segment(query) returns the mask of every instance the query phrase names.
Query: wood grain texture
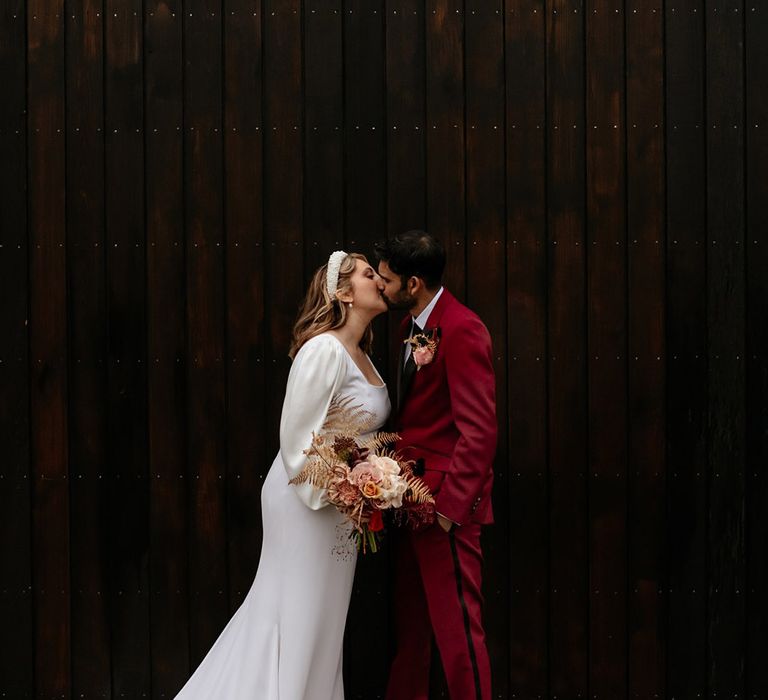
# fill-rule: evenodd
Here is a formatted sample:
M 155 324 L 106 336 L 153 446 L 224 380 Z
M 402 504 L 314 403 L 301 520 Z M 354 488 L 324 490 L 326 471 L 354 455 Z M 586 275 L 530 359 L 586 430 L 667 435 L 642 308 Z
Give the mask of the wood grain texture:
M 106 310 L 104 142 L 104 57 L 102 4 L 85 0 L 68 6 L 67 31 L 67 168 L 66 179 L 67 259 L 70 283 L 69 354 L 69 410 L 70 456 L 73 467 L 70 484 L 71 516 L 70 520 L 72 605 L 72 693 L 87 696 L 108 696 L 111 692 L 111 667 L 108 580 L 108 491 L 104 477 L 107 466 L 107 425 L 104 412 L 107 372 L 105 363 L 107 330 Z
M 768 670 L 761 662 L 768 636 L 768 601 L 763 593 L 768 586 L 768 562 L 762 552 L 760 543 L 768 526 L 768 514 L 764 506 L 768 497 L 768 480 L 762 466 L 768 462 L 768 408 L 764 398 L 768 392 L 768 322 L 764 300 L 768 298 L 768 278 L 765 273 L 768 266 L 768 161 L 764 156 L 768 149 L 764 126 L 768 121 L 768 96 L 757 78 L 768 70 L 768 14 L 763 7 L 745 7 L 745 117 L 746 200 L 744 253 L 745 257 L 746 315 L 745 495 L 746 499 L 745 541 L 746 553 L 746 648 L 745 670 L 747 695 L 768 695 Z
M 744 84 L 743 59 L 744 3 L 723 7 L 708 1 L 706 5 L 706 43 L 707 227 L 706 236 L 707 340 L 708 526 L 709 579 L 707 604 L 708 690 L 713 694 L 745 694 L 746 628 L 745 593 L 746 550 L 745 545 L 745 279 Z
M 589 549 L 587 418 L 587 322 L 586 211 L 584 5 L 556 2 L 547 18 L 547 243 L 549 252 L 547 262 L 547 389 L 549 476 L 549 591 L 548 652 L 551 660 L 548 681 L 551 694 L 560 697 L 586 697 L 589 693 Z
M 225 219 L 226 254 L 225 267 L 227 338 L 226 356 L 228 465 L 227 486 L 227 527 L 229 598 L 230 614 L 240 605 L 251 585 L 257 567 L 261 541 L 260 488 L 271 462 L 271 456 L 265 453 L 264 432 L 253 428 L 264 424 L 264 390 L 265 386 L 264 339 L 263 207 L 261 194 L 263 186 L 262 93 L 258 77 L 261 73 L 262 20 L 260 6 L 244 0 L 230 0 L 225 9 L 224 47 Z
M 464 137 L 465 120 L 464 43 L 464 30 L 463 3 L 456 0 L 431 0 L 426 3 L 425 31 L 426 63 L 426 124 L 413 124 L 415 132 L 426 128 L 426 168 L 427 190 L 426 219 L 427 230 L 441 237 L 448 254 L 445 282 L 459 300 L 466 299 L 465 273 L 466 259 L 466 216 L 465 185 L 466 153 Z
M 587 0 L 586 5 L 586 229 L 588 288 L 589 493 L 590 541 L 590 691 L 592 695 L 614 697 L 626 692 L 627 635 L 627 363 L 627 290 L 626 129 L 625 77 L 624 73 L 625 33 L 624 9 L 604 0 Z
M 172 697 L 186 679 L 190 666 L 189 637 L 190 633 L 188 547 L 189 537 L 187 492 L 189 480 L 187 438 L 187 406 L 186 284 L 184 214 L 183 53 L 181 3 L 154 2 L 148 5 L 144 34 L 146 189 L 147 280 L 148 466 L 150 497 L 150 590 L 151 682 L 154 695 Z
M 497 474 L 504 477 L 495 504 L 509 503 L 507 508 L 496 508 L 500 516 L 509 520 L 500 529 L 509 532 L 509 584 L 494 584 L 494 592 L 509 589 L 509 688 L 506 694 L 527 697 L 546 695 L 550 670 L 546 632 L 549 609 L 549 555 L 547 415 L 547 265 L 549 244 L 547 238 L 547 135 L 549 130 L 546 109 L 547 69 L 546 30 L 547 17 L 536 2 L 515 2 L 507 5 L 505 29 L 506 119 L 506 171 L 507 347 L 496 348 L 499 359 L 506 356 L 508 403 L 505 428 L 508 444 L 508 456 L 498 461 Z M 529 563 L 523 568 L 514 565 L 521 560 Z M 499 606 L 498 602 L 489 604 L 489 609 Z M 495 634 L 503 644 L 503 634 Z
M 704 104 L 704 21 L 697 2 L 684 2 L 666 10 L 665 27 L 667 144 L 666 153 L 667 190 L 666 247 L 667 444 L 666 449 L 669 479 L 667 493 L 668 550 L 667 687 L 668 695 L 691 696 L 706 694 L 706 633 L 707 535 L 706 496 L 707 452 L 706 410 L 707 394 L 706 365 L 706 281 L 705 210 L 701 203 L 706 199 Z
M 191 660 L 193 668 L 202 660 L 229 617 L 226 524 L 227 435 L 226 430 L 226 339 L 224 246 L 223 137 L 222 13 L 218 2 L 201 1 L 184 4 L 184 52 L 185 70 L 184 93 L 184 158 L 186 266 L 188 467 L 190 522 L 189 556 Z M 208 612 L 204 617 L 197 613 L 202 609 Z
M 659 8 L 641 7 L 627 12 L 625 23 L 626 33 L 627 243 L 628 448 L 627 579 L 628 615 L 628 694 L 632 697 L 665 697 L 666 561 L 665 519 L 666 515 L 665 410 L 665 166 L 664 155 L 665 139 L 663 77 L 664 70 L 663 17 Z
M 27 205 L 27 180 L 28 166 L 26 154 L 28 136 L 26 112 L 26 26 L 25 3 L 20 1 L 6 3 L 0 10 L 0 79 L 5 90 L 0 104 L 0 217 L 0 394 L 0 453 L 3 459 L 0 483 L 0 560 L 4 563 L 0 577 L 0 617 L 4 622 L 0 631 L 0 679 L 8 696 L 31 699 L 34 680 L 34 635 L 33 630 L 31 497 L 29 343 L 28 309 L 29 291 Z
M 151 692 L 149 578 L 149 507 L 147 403 L 147 357 L 145 188 L 142 3 L 135 0 L 109 0 L 104 6 L 105 96 L 105 150 L 104 167 L 106 246 L 107 379 L 106 384 L 107 458 L 106 463 L 108 531 L 108 596 L 113 695 L 138 695 Z
M 29 298 L 28 305 L 29 341 L 30 455 L 32 487 L 32 598 L 34 606 L 35 673 L 33 693 L 51 696 L 68 693 L 71 682 L 71 609 L 69 521 L 70 517 L 69 480 L 67 341 L 66 230 L 65 187 L 66 179 L 64 73 L 62 60 L 65 53 L 63 3 L 48 4 L 41 0 L 27 5 L 27 96 L 28 126 L 27 163 Z

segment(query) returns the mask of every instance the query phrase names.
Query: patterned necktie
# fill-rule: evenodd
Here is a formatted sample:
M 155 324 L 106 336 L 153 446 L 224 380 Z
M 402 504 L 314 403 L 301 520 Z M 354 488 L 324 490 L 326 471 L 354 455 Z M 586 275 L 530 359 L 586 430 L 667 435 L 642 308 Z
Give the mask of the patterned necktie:
M 416 366 L 414 358 L 413 350 L 412 348 L 404 367 L 402 357 L 400 363 L 402 370 L 398 384 L 398 400 L 397 405 L 399 409 L 406 394 L 416 370 Z M 412 337 L 422 332 L 422 328 L 417 325 L 413 319 L 410 336 Z M 403 353 L 406 353 L 406 345 L 403 343 Z

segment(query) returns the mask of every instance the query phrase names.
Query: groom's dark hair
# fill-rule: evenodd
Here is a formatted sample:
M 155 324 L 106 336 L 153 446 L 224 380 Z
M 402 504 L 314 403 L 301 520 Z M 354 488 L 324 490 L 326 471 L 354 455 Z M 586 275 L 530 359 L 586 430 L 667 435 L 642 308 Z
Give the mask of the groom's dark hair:
M 392 238 L 375 244 L 374 249 L 377 260 L 386 262 L 391 270 L 400 276 L 402 285 L 405 286 L 407 279 L 413 276 L 421 278 L 428 289 L 435 289 L 440 285 L 446 262 L 445 250 L 441 242 L 427 232 L 420 230 L 410 230 L 404 233 L 398 234 Z

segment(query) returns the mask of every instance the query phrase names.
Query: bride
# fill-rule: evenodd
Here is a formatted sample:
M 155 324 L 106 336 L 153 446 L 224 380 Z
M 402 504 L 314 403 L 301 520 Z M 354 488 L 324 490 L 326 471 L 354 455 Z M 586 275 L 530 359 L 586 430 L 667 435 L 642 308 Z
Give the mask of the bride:
M 193 675 L 175 698 L 181 700 L 343 700 L 342 641 L 356 561 L 355 544 L 348 538 L 350 527 L 334 507 L 329 505 L 324 492 L 306 483 L 296 487 L 287 483 L 303 469 L 312 434 L 322 426 L 333 396 L 348 396 L 377 417 L 377 428 L 384 424 L 390 409 L 387 388 L 369 357 L 372 339 L 371 319 L 387 310 L 383 281 L 362 255 L 336 251 L 314 275 L 295 326 L 289 355 L 293 358 L 281 415 L 280 447 L 262 488 L 263 545 L 257 573 L 249 592 Z

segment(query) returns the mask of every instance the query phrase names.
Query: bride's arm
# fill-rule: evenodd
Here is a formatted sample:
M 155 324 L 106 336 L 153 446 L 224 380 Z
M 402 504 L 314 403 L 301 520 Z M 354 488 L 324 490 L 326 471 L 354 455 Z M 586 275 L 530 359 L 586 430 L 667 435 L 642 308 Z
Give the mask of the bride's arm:
M 343 380 L 344 374 L 343 347 L 332 338 L 319 336 L 308 341 L 297 354 L 289 374 L 280 425 L 280 450 L 282 461 L 289 479 L 296 477 L 306 465 L 307 458 L 303 451 L 310 446 L 313 431 L 318 432 L 324 423 L 331 400 Z M 311 509 L 318 509 L 328 505 L 325 491 L 305 483 L 293 487 L 301 500 Z

